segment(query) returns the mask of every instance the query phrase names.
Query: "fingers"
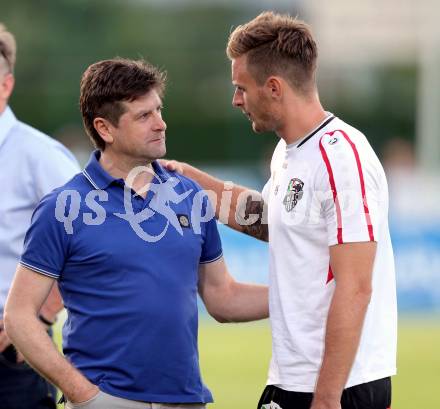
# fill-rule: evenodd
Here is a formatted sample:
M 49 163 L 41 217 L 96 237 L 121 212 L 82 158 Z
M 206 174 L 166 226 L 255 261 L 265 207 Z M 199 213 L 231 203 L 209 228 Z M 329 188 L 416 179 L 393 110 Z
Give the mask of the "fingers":
M 178 162 L 173 160 L 172 161 L 168 161 L 165 166 L 166 166 L 167 169 L 171 171 L 177 171 L 178 173 L 179 169 Z
M 183 174 L 183 167 L 182 163 L 175 160 L 171 160 L 161 159 L 160 162 L 161 165 L 168 170 L 171 171 L 177 172 Z

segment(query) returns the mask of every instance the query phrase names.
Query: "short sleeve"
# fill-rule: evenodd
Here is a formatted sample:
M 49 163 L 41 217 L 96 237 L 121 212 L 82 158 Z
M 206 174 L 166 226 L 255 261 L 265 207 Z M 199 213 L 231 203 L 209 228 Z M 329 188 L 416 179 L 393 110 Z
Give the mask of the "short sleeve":
M 65 261 L 67 257 L 69 242 L 69 237 L 62 222 L 58 221 L 56 215 L 56 209 L 57 195 L 53 191 L 51 194 L 44 197 L 35 210 L 32 216 L 31 223 L 25 237 L 23 253 L 19 262 L 30 269 L 47 276 L 58 279 L 64 267 Z
M 319 146 L 323 162 L 316 181 L 316 189 L 323 199 L 321 208 L 327 225 L 328 246 L 350 242 L 376 241 L 378 221 L 376 217 L 379 191 L 378 186 L 378 171 L 375 167 L 379 163 L 368 158 L 369 152 L 364 145 L 368 143 L 357 136 L 355 144 L 354 138 L 349 136 L 345 131 L 340 130 L 323 135 L 320 141 Z
M 222 246 L 217 224 L 215 217 L 211 217 L 208 221 L 204 222 L 204 229 L 202 250 L 200 258 L 200 264 L 203 264 L 213 262 L 221 258 L 223 254 L 222 250 Z M 203 206 L 205 210 L 203 214 L 210 214 L 214 215 L 214 211 L 208 198 L 205 195 Z

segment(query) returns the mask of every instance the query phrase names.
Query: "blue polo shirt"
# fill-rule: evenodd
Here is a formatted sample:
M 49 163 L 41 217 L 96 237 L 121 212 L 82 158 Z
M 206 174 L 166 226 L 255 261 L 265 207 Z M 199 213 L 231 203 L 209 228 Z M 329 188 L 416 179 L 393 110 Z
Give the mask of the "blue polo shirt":
M 157 162 L 153 163 L 155 176 L 145 199 L 128 189 L 122 179 L 114 179 L 99 165 L 99 152 L 94 152 L 85 170 L 62 187 L 45 196 L 34 212 L 31 225 L 26 236 L 21 263 L 34 271 L 57 279 L 68 314 L 63 330 L 63 347 L 65 355 L 87 378 L 105 392 L 128 399 L 149 402 L 179 403 L 212 402 L 212 394 L 201 381 L 197 343 L 198 321 L 197 300 L 198 264 L 213 262 L 222 256 L 221 244 L 216 224 L 209 201 L 195 182 L 179 174 L 165 170 Z

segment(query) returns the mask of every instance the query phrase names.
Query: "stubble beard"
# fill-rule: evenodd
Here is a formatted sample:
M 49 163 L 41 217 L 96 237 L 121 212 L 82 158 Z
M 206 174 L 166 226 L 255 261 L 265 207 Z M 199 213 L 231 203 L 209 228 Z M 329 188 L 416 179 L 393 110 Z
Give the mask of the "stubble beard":
M 278 128 L 278 124 L 279 120 L 272 115 L 266 113 L 263 118 L 261 118 L 258 122 L 256 121 L 252 121 L 252 128 L 255 133 L 275 132 Z

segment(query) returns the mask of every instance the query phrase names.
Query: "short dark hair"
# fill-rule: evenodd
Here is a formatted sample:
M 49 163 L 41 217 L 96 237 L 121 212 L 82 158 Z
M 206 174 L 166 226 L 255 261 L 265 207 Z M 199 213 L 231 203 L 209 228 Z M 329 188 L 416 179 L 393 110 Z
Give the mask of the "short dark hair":
M 246 24 L 238 26 L 230 35 L 226 51 L 228 56 L 231 60 L 247 54 L 247 64 L 250 71 L 259 85 L 263 84 L 270 75 L 279 75 L 286 79 L 292 87 L 299 91 L 306 93 L 314 88 L 317 54 L 317 47 L 309 27 L 306 23 L 290 16 L 269 12 L 264 12 Z
M 162 96 L 165 86 L 166 74 L 144 60 L 132 60 L 120 58 L 100 61 L 89 66 L 84 73 L 81 79 L 80 90 L 80 108 L 85 129 L 97 149 L 105 150 L 105 143 L 93 125 L 94 118 L 101 117 L 107 119 L 115 126 L 117 126 L 121 115 L 126 111 L 122 101 L 130 102 L 146 94 L 154 89 Z

